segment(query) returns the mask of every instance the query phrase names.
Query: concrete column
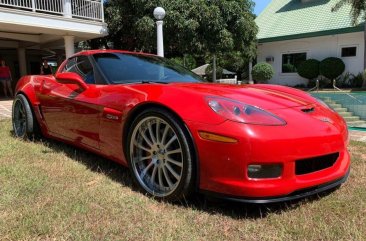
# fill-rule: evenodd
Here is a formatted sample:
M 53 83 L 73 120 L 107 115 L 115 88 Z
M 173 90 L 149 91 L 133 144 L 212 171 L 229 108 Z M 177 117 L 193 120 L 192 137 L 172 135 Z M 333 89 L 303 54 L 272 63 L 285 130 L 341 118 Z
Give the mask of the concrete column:
M 25 48 L 21 47 L 17 49 L 18 57 L 19 66 L 20 76 L 24 76 L 27 75 L 27 68 L 26 57 L 26 53 Z
M 157 27 L 157 55 L 163 57 L 164 57 L 164 50 L 163 33 L 163 21 L 156 21 Z
M 63 0 L 63 16 L 66 18 L 72 18 L 72 11 L 71 0 Z
M 64 36 L 65 47 L 65 51 L 66 57 L 67 58 L 71 57 L 75 52 L 74 45 L 74 41 L 75 37 L 73 36 Z

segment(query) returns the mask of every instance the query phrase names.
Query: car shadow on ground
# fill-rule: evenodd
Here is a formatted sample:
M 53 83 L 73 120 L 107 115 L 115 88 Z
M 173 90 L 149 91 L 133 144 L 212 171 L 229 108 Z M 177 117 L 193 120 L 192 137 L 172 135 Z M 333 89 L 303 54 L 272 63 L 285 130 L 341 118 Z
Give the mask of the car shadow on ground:
M 195 193 L 188 200 L 184 200 L 179 202 L 171 203 L 170 204 L 180 208 L 194 209 L 212 214 L 216 214 L 228 216 L 235 219 L 259 219 L 264 218 L 271 214 L 280 214 L 295 209 L 304 204 L 316 201 L 323 197 L 328 195 L 338 188 L 321 193 L 321 194 L 312 196 L 305 199 L 301 199 L 297 201 L 293 201 L 270 204 L 249 204 L 223 200 L 206 196 L 199 193 Z M 139 192 L 143 195 L 133 182 L 128 169 L 125 167 L 108 159 L 84 150 L 58 141 L 47 139 L 40 139 L 35 141 L 48 147 L 52 152 L 63 153 L 69 158 L 86 166 L 90 171 L 102 174 L 124 186 L 128 187 L 137 192 Z M 45 153 L 49 151 L 44 150 Z

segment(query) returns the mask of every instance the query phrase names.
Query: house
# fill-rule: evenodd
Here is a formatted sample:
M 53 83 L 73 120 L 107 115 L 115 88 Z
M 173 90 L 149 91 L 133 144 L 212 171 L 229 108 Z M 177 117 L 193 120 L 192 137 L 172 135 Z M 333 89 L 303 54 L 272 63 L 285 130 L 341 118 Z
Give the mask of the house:
M 103 4 L 103 0 L 21 0 L 7 0 L 5 1 L 0 1 L 0 58 L 5 60 L 9 66 L 13 74 L 13 79 L 17 79 L 21 76 L 28 74 L 37 74 L 40 70 L 41 59 L 45 57 L 62 58 L 58 61 L 73 54 L 75 50 L 75 43 L 81 41 L 101 37 L 107 35 L 107 26 L 104 21 Z
M 207 77 L 206 70 L 209 66 L 211 64 L 205 64 L 203 65 L 191 70 L 191 71 L 200 76 L 204 78 L 206 78 Z M 234 72 L 230 71 L 226 69 L 223 69 L 222 72 L 222 78 L 225 79 L 234 79 L 238 78 L 235 76 L 238 75 Z
M 258 39 L 258 47 L 257 62 L 266 62 L 270 64 L 274 67 L 276 74 L 269 82 L 275 84 L 287 85 L 292 86 L 303 84 L 307 84 L 307 80 L 300 77 L 296 72 L 296 67 L 302 62 L 307 59 L 313 59 L 322 60 L 328 57 L 338 57 L 342 59 L 346 66 L 346 71 L 355 74 L 363 71 L 364 61 L 364 22 L 356 26 L 352 25 L 350 13 L 350 7 L 346 5 L 336 12 L 331 12 L 332 9 L 339 0 L 272 0 L 265 10 L 257 17 L 256 22 L 259 28 Z

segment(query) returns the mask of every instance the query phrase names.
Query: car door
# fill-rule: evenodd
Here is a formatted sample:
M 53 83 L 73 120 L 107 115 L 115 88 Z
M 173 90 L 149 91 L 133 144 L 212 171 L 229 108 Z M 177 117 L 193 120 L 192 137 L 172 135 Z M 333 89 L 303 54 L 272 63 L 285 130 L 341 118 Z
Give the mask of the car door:
M 100 119 L 103 108 L 98 105 L 100 93 L 99 89 L 95 84 L 93 67 L 88 56 L 76 56 L 68 60 L 61 72 L 73 72 L 79 75 L 84 80 L 88 87 L 87 89 L 81 89 L 77 84 L 63 84 L 56 81 L 47 80 L 43 81 L 40 101 L 42 113 L 50 133 L 50 134 L 88 147 L 94 149 L 98 150 L 100 140 L 99 135 Z

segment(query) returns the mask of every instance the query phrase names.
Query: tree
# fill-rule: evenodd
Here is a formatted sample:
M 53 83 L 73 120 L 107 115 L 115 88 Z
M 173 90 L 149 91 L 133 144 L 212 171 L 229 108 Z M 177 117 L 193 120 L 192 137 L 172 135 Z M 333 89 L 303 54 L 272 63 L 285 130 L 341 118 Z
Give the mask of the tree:
M 320 63 L 318 60 L 314 59 L 309 59 L 300 64 L 297 70 L 298 74 L 302 77 L 308 79 L 309 81 L 319 76 L 320 73 L 319 68 Z
M 334 57 L 329 57 L 320 62 L 319 68 L 320 72 L 320 74 L 332 81 L 338 77 L 343 73 L 345 69 L 345 65 L 342 59 Z
M 366 14 L 366 1 L 364 0 L 339 0 L 336 4 L 332 9 L 332 11 L 337 11 L 346 4 L 351 5 L 351 9 L 352 23 L 354 26 L 358 24 L 359 19 L 362 17 L 365 22 Z M 366 24 L 364 24 L 364 71 L 366 68 Z M 366 88 L 366 79 L 365 79 L 362 84 L 362 88 Z
M 253 57 L 247 53 L 251 51 L 245 51 L 241 52 L 237 51 L 232 51 L 221 54 L 218 56 L 219 62 L 218 60 L 218 65 L 223 67 L 223 68 L 236 73 L 239 80 L 249 76 L 249 63 L 250 61 Z
M 105 6 L 105 18 L 109 28 L 109 35 L 106 39 L 113 42 L 115 48 L 137 51 L 155 52 L 156 48 L 156 30 L 155 21 L 152 12 L 157 5 L 165 8 L 167 14 L 164 20 L 164 40 L 166 57 L 181 57 L 187 54 L 194 55 L 206 55 L 208 54 L 212 56 L 234 51 L 253 56 L 255 53 L 255 44 L 257 29 L 252 11 L 254 4 L 251 0 L 233 0 L 229 1 L 215 0 L 153 0 L 149 1 L 143 0 L 108 0 Z
M 205 72 L 207 77 L 206 78 L 209 82 L 213 82 L 213 80 L 212 76 L 213 76 L 212 72 L 214 71 L 213 68 L 213 64 L 211 64 L 206 68 Z M 223 68 L 220 66 L 216 66 L 215 71 L 216 69 L 216 75 L 218 79 L 221 79 L 223 74 Z
M 197 63 L 195 57 L 191 55 L 186 55 L 182 57 L 174 57 L 169 59 L 177 64 L 179 64 L 190 70 L 191 70 L 197 67 Z

